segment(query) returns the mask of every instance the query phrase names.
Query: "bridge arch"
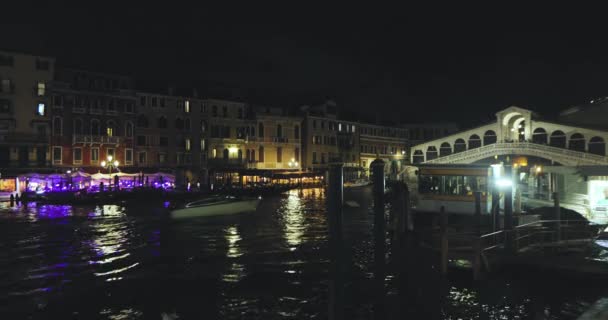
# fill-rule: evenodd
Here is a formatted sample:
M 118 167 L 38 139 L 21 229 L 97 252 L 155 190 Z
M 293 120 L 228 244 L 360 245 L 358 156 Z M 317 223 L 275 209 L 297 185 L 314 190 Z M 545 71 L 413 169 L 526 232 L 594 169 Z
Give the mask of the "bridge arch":
M 481 146 L 481 141 L 480 137 L 476 134 L 474 134 L 470 136 L 468 142 L 468 149 L 480 148 L 479 147 Z
M 438 158 L 438 152 L 436 147 L 434 146 L 430 146 L 427 148 L 426 155 L 426 159 L 427 161 L 432 160 Z
M 591 153 L 604 156 L 606 155 L 606 151 L 605 142 L 603 138 L 598 136 L 594 136 L 589 140 L 588 147 L 588 152 Z
M 541 127 L 537 128 L 533 131 L 532 140 L 533 143 L 542 144 L 547 144 L 547 131 L 543 128 L 539 128 Z
M 452 149 L 451 145 L 447 142 L 443 142 L 440 147 L 439 152 L 439 156 L 441 157 L 446 156 L 452 154 Z
M 485 145 L 492 144 L 497 142 L 497 136 L 495 131 L 493 130 L 487 130 L 484 134 L 483 141 L 483 145 Z
M 550 140 L 550 146 L 561 148 L 566 148 L 566 136 L 564 132 L 560 130 L 556 130 L 551 133 Z
M 456 139 L 454 143 L 454 148 L 453 153 L 457 153 L 461 152 L 466 151 L 467 147 L 465 140 L 461 138 L 457 139 Z
M 423 153 L 422 150 L 415 150 L 413 154 L 413 162 L 414 164 L 421 163 L 425 161 L 425 158 Z
M 573 133 L 572 135 L 571 133 L 568 143 L 568 149 L 578 151 L 584 152 L 585 151 L 586 143 L 585 139 L 583 135 L 579 133 Z

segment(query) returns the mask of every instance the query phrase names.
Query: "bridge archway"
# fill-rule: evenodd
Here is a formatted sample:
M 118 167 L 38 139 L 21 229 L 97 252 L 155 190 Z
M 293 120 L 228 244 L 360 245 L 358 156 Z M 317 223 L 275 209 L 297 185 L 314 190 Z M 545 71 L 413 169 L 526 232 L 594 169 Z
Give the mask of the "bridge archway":
M 426 155 L 426 160 L 432 160 L 438 158 L 438 154 L 437 150 L 435 146 L 430 146 L 427 148 Z
M 487 130 L 484 134 L 483 141 L 483 145 L 487 145 L 492 144 L 497 142 L 497 136 L 495 131 L 491 130 Z
M 466 146 L 466 142 L 464 141 L 465 140 L 460 138 L 456 140 L 455 139 L 454 148 L 454 153 L 458 153 L 461 152 L 466 151 L 467 147 Z
M 594 136 L 589 140 L 588 147 L 588 152 L 591 153 L 604 156 L 606 155 L 605 141 L 602 137 Z
M 416 150 L 412 156 L 412 159 L 414 163 L 420 163 L 424 162 L 424 153 L 422 153 L 422 150 Z
M 551 133 L 550 140 L 550 146 L 561 148 L 566 148 L 566 136 L 564 132 L 560 130 L 556 130 Z
M 468 149 L 480 148 L 479 147 L 481 146 L 481 141 L 480 137 L 476 134 L 474 134 L 470 136 L 468 142 Z
M 533 133 L 532 137 L 532 141 L 533 143 L 542 144 L 547 144 L 547 133 L 545 129 L 543 128 L 536 128 Z
M 578 151 L 584 152 L 586 143 L 583 135 L 579 133 L 573 133 L 570 137 L 568 145 L 568 149 Z
M 440 147 L 439 152 L 439 156 L 441 157 L 446 156 L 452 154 L 452 150 L 451 145 L 447 142 L 443 142 Z

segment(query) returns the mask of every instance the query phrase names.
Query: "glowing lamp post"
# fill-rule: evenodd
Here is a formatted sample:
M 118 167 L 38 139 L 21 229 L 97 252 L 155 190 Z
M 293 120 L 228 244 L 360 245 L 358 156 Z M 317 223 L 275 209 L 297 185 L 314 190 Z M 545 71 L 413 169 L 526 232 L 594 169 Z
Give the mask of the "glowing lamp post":
M 113 162 L 113 158 L 110 154 L 108 157 L 107 155 L 107 161 L 102 161 L 101 163 L 101 167 L 106 168 L 108 168 L 110 176 L 111 176 L 112 172 L 112 169 L 116 169 L 117 172 L 118 170 L 119 162 L 118 160 L 114 160 Z M 109 184 L 111 187 L 111 178 Z
M 289 167 L 292 168 L 297 168 L 299 165 L 299 163 L 293 158 L 292 157 L 288 164 Z

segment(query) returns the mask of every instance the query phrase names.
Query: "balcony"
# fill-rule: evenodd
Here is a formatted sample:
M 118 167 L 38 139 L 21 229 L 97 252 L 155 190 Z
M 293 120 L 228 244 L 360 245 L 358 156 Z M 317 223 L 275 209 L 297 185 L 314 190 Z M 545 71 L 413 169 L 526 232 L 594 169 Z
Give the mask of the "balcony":
M 73 144 L 87 144 L 91 145 L 96 144 L 105 144 L 118 145 L 120 141 L 120 137 L 110 136 L 87 135 L 74 135 L 73 138 Z
M 103 109 L 99 108 L 91 108 L 90 110 L 90 114 L 100 115 L 103 114 Z

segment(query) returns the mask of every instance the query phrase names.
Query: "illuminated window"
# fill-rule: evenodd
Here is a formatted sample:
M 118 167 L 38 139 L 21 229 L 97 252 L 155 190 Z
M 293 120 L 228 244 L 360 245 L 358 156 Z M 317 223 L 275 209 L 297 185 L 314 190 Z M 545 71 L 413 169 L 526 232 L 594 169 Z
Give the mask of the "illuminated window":
M 44 96 L 45 94 L 45 90 L 46 86 L 44 82 L 38 82 L 37 87 L 37 95 L 40 96 Z
M 342 125 L 340 122 L 338 125 L 338 131 L 342 131 Z
M 185 149 L 186 151 L 190 151 L 191 149 L 191 142 L 190 138 L 186 138 L 185 141 Z
M 113 135 L 113 128 L 110 126 L 108 126 L 106 130 L 107 136 L 112 137 Z
M 41 116 L 45 116 L 46 114 L 46 104 L 41 102 L 39 102 L 37 108 L 37 115 Z
M 217 150 L 215 147 L 212 151 L 212 156 L 213 158 L 217 158 Z
M 158 153 L 158 162 L 162 164 L 165 164 L 167 159 L 167 157 L 166 153 Z
M 204 139 L 201 139 L 200 144 L 201 151 L 205 151 L 206 149 L 206 144 Z
M 190 111 L 190 101 L 188 100 L 186 100 L 184 104 L 184 112 L 189 113 Z

